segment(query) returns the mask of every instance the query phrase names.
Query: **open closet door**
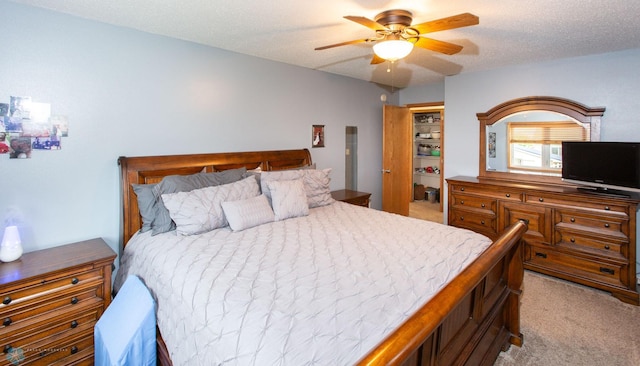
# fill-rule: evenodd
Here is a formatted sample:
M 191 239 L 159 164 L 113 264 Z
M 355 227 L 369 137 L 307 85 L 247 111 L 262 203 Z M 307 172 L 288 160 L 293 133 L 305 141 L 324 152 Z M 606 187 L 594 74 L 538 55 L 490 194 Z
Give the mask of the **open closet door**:
M 412 156 L 413 152 L 412 139 L 412 129 L 411 112 L 409 108 L 389 105 L 383 105 L 383 133 L 382 201 L 382 210 L 407 216 L 409 215 L 409 204 L 411 200 L 412 188 Z

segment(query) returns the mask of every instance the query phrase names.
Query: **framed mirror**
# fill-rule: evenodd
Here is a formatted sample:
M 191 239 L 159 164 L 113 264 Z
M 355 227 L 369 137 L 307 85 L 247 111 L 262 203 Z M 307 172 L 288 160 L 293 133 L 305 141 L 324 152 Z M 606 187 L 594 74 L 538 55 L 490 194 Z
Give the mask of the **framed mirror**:
M 542 96 L 535 96 L 516 99 L 501 104 L 484 113 L 476 113 L 480 124 L 480 141 L 479 178 L 486 178 L 543 183 L 561 183 L 561 142 L 570 140 L 600 141 L 600 123 L 605 107 L 591 108 L 571 100 L 556 97 Z

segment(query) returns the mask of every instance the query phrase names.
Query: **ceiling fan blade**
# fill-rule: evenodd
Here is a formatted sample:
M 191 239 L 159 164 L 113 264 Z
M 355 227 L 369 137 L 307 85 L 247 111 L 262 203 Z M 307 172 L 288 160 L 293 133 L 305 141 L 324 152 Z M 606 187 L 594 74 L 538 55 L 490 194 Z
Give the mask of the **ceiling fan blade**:
M 479 18 L 473 14 L 467 13 L 457 15 L 453 16 L 410 26 L 409 28 L 412 28 L 416 30 L 421 34 L 457 28 L 480 24 L 479 23 Z
M 388 29 L 376 21 L 360 16 L 344 16 L 344 18 L 360 24 L 371 29 L 378 31 L 384 31 Z
M 423 37 L 419 37 L 414 46 L 420 47 L 426 49 L 438 52 L 449 55 L 455 54 L 461 51 L 463 47 L 458 45 L 447 42 L 432 39 Z
M 370 64 L 374 65 L 375 64 L 379 64 L 385 62 L 386 60 L 378 56 L 374 53 Z
M 315 48 L 315 50 L 322 50 L 337 47 L 347 45 L 355 44 L 360 43 L 369 42 L 372 40 L 368 39 L 359 39 L 361 40 L 356 40 L 348 41 L 330 45 L 319 47 Z

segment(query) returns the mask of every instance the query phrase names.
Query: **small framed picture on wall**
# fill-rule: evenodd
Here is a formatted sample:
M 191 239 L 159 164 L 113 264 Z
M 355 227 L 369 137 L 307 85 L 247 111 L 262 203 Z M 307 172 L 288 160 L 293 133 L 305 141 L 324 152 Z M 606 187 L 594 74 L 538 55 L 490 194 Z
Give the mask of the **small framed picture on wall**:
M 312 128 L 312 147 L 316 148 L 319 147 L 325 147 L 325 144 L 324 125 L 313 125 Z

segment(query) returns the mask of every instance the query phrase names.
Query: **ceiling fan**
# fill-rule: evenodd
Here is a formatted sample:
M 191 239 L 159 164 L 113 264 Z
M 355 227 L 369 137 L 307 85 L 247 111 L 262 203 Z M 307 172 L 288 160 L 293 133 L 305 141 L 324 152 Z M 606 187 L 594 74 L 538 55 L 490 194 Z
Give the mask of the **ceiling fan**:
M 344 18 L 365 26 L 375 31 L 376 37 L 348 41 L 315 48 L 315 50 L 322 50 L 347 45 L 362 43 L 370 43 L 377 42 L 374 46 L 374 54 L 371 64 L 378 64 L 388 60 L 393 62 L 406 56 L 410 53 L 414 46 L 450 55 L 460 52 L 463 47 L 455 44 L 424 37 L 427 33 L 475 25 L 479 24 L 479 18 L 469 13 L 465 13 L 418 24 L 412 25 L 412 13 L 405 10 L 396 9 L 382 12 L 376 15 L 373 20 L 360 16 L 345 16 Z

